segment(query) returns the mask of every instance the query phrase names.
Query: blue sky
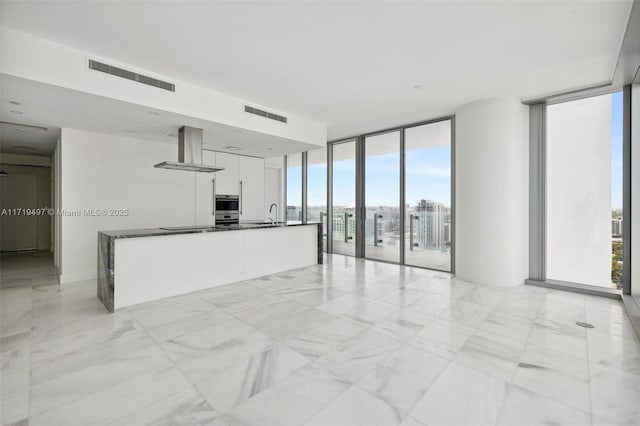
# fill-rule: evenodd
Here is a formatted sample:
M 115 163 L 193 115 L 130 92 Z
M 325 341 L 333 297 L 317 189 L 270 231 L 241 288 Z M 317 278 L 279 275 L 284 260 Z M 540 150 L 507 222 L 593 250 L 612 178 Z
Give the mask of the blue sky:
M 423 198 L 438 201 L 450 207 L 450 186 L 451 180 L 450 171 L 451 153 L 450 146 L 441 146 L 427 149 L 408 151 L 406 155 L 406 201 L 410 205 Z M 399 153 L 368 157 L 366 165 L 366 180 L 367 184 L 366 199 L 367 205 L 397 205 L 399 197 Z M 622 208 L 622 92 L 612 94 L 611 149 L 611 174 L 612 208 Z M 355 163 L 353 159 L 334 162 L 334 205 L 349 206 L 354 205 L 355 195 Z M 326 204 L 326 165 L 312 165 L 308 171 L 308 201 L 310 206 L 321 206 Z M 301 197 L 301 167 L 289 168 L 288 205 L 299 205 Z
M 407 204 L 414 205 L 416 201 L 424 198 L 442 202 L 448 206 L 450 202 L 450 146 L 441 146 L 422 150 L 408 151 L 406 157 L 406 171 Z M 368 158 L 366 163 L 367 205 L 383 205 L 392 206 L 398 204 L 399 196 L 399 153 L 393 153 Z M 355 162 L 351 160 L 335 161 L 334 168 L 334 205 L 350 206 L 354 204 L 355 196 Z M 308 176 L 309 189 L 308 194 L 309 205 L 326 205 L 326 167 L 317 165 L 309 167 Z M 300 167 L 289 168 L 289 176 L 295 176 L 291 191 L 291 196 L 300 192 Z

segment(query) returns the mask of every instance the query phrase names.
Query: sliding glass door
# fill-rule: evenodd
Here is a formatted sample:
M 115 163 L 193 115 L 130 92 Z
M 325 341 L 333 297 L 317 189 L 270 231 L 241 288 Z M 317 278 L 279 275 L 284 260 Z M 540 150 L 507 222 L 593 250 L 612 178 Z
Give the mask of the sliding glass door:
M 453 182 L 452 178 L 453 158 L 452 118 L 399 128 L 346 141 L 329 144 L 329 155 L 331 162 L 329 171 L 331 212 L 331 252 L 340 254 L 363 257 L 370 259 L 453 272 L 454 217 L 452 201 Z
M 319 222 L 323 224 L 323 250 L 327 251 L 327 204 L 327 150 L 325 148 L 317 150 L 308 151 L 307 156 L 307 221 L 310 223 L 315 222 Z
M 344 255 L 355 256 L 356 226 L 356 144 L 355 140 L 332 144 L 332 221 L 332 244 L 333 252 Z
M 447 271 L 451 271 L 451 250 L 453 230 L 451 195 L 452 190 L 451 171 L 451 120 L 437 122 L 405 129 L 405 227 L 404 231 L 405 245 L 405 264 Z
M 400 130 L 387 133 L 365 137 L 364 143 L 365 151 L 365 204 L 366 208 L 365 225 L 365 258 L 393 262 L 400 262 L 400 217 L 401 212 L 400 203 Z

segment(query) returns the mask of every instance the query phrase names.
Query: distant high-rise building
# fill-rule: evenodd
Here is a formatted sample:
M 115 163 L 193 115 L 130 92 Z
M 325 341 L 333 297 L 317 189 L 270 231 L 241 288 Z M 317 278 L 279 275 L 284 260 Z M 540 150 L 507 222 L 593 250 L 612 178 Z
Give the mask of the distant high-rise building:
M 297 221 L 302 220 L 301 215 L 301 208 L 297 206 L 287 206 L 286 215 L 287 213 L 287 220 L 292 221 Z
M 416 236 L 416 242 L 420 248 L 438 250 L 443 250 L 447 249 L 451 241 L 451 232 L 450 209 L 439 202 L 422 199 L 417 202 L 414 216 L 417 217 Z
M 612 236 L 615 237 L 621 237 L 622 235 L 623 223 L 623 219 L 622 217 L 618 217 L 616 218 L 612 218 L 611 226 L 612 232 Z

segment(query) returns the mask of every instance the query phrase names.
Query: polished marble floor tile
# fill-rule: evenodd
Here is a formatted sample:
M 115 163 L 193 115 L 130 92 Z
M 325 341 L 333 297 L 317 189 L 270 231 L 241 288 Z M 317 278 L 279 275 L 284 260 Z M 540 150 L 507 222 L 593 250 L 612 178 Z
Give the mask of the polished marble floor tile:
M 439 319 L 435 319 L 426 326 L 412 338 L 408 342 L 409 344 L 437 355 L 451 360 L 457 354 L 474 332 L 473 328 L 466 326 L 452 323 Z
M 588 359 L 587 346 L 587 339 L 585 329 L 578 326 L 574 323 L 560 323 L 544 318 L 538 318 L 534 324 L 529 335 L 528 341 L 537 345 L 573 356 Z
M 523 317 L 505 313 L 494 310 L 487 316 L 483 322 L 479 325 L 478 330 L 506 337 L 514 340 L 527 341 L 534 323 L 534 320 Z
M 481 323 L 491 310 L 491 307 L 475 303 L 458 300 L 453 303 L 450 307 L 441 313 L 438 317 L 439 319 L 458 324 L 471 327 L 477 327 Z
M 83 370 L 87 375 L 92 371 L 83 369 L 91 367 L 104 368 L 108 369 L 112 363 L 125 362 L 129 365 L 133 365 L 135 357 L 139 355 L 141 351 L 149 350 L 154 351 L 155 343 L 144 331 L 128 334 L 120 338 L 100 343 L 73 351 L 50 356 L 31 359 L 31 386 L 47 382 L 77 371 Z
M 590 391 L 588 365 L 587 360 L 571 356 L 549 349 L 529 344 L 525 350 L 517 369 L 513 383 L 523 388 L 538 394 L 586 412 L 590 412 Z
M 432 293 L 426 294 L 422 297 L 408 304 L 407 308 L 423 314 L 435 317 L 439 315 L 449 308 L 455 301 L 451 299 L 451 298 L 441 294 Z
M 201 426 L 223 426 L 222 422 L 219 418 L 219 415 L 195 389 L 190 386 L 185 389 L 145 407 L 110 424 L 114 426 L 155 425 L 178 425 Z
M 506 381 L 512 380 L 525 347 L 524 342 L 484 331 L 476 330 L 476 332 L 471 336 L 453 359 L 457 363 L 464 365 Z
M 248 400 L 223 416 L 223 420 L 230 426 L 265 426 L 300 425 L 309 420 L 320 410 L 348 389 L 352 385 L 348 381 L 315 364 L 309 364 L 265 391 Z
M 65 403 L 59 403 L 51 407 L 47 411 L 36 414 L 32 412 L 29 422 L 30 425 L 88 425 L 107 424 L 143 409 L 191 386 L 180 372 L 175 367 L 171 366 L 149 371 L 129 378 L 109 387 L 102 387 L 91 393 L 87 393 L 72 401 Z
M 415 419 L 409 416 L 406 416 L 402 423 L 401 422 L 400 426 L 425 426 L 423 423 L 419 422 Z
M 496 306 L 504 296 L 507 290 L 496 287 L 480 286 L 474 286 L 471 290 L 458 299 L 462 301 L 471 302 L 482 305 L 485 305 L 492 308 Z
M 332 315 L 313 308 L 305 308 L 291 313 L 285 316 L 281 316 L 264 321 L 257 322 L 252 324 L 255 328 L 276 340 L 281 341 L 286 341 L 295 336 L 313 329 L 336 318 Z
M 196 387 L 217 412 L 224 413 L 272 386 L 295 371 L 306 365 L 311 361 L 284 345 L 276 345 L 242 362 L 198 383 Z
M 495 310 L 498 312 L 524 317 L 529 319 L 533 319 L 537 318 L 539 310 L 544 302 L 544 294 L 535 292 L 524 291 L 520 290 L 514 291 L 511 288 L 496 306 Z
M 225 323 L 234 319 L 233 316 L 221 310 L 215 309 L 157 326 L 145 328 L 146 330 L 156 341 L 164 341 L 214 326 L 218 324 Z
M 143 329 L 134 319 L 123 315 L 119 315 L 117 320 L 71 333 L 44 337 L 34 333 L 34 338 L 32 342 L 32 360 L 38 360 L 63 355 L 67 353 L 72 353 L 97 344 L 116 341 L 125 337 L 130 334 L 140 333 Z
M 329 254 L 326 263 L 142 304 L 109 314 L 96 296 L 96 280 L 63 285 L 49 284 L 47 276 L 57 273 L 46 266 L 24 270 L 13 264 L 6 286 L 4 271 L 0 284 L 0 420 L 3 425 L 41 424 L 51 426 L 78 424 L 247 426 L 384 424 L 410 426 L 470 424 L 553 425 L 602 425 L 633 424 L 640 416 L 640 347 L 621 302 L 524 285 L 508 288 L 476 285 L 439 272 Z M 574 324 L 580 318 L 595 326 L 587 330 Z
M 341 318 L 336 318 L 314 329 L 299 335 L 287 341 L 287 345 L 308 358 L 314 359 L 325 354 L 334 348 L 348 340 L 357 334 L 363 332 L 367 327 Z
M 405 345 L 388 357 L 385 361 L 374 367 L 370 373 L 357 383 L 357 385 L 373 394 L 403 413 L 407 413 L 422 396 L 448 364 L 449 360 L 437 356 L 421 350 L 409 345 Z
M 383 335 L 370 330 L 366 330 L 352 338 L 337 348 L 331 351 L 327 354 L 317 359 L 316 362 L 344 378 L 352 382 L 356 382 L 365 376 L 370 373 L 371 369 L 379 365 L 396 350 L 404 344 L 400 341 Z
M 233 366 L 242 361 L 265 350 L 276 343 L 273 339 L 264 334 L 257 331 L 253 331 L 230 339 L 205 346 L 201 346 L 196 342 L 185 340 L 177 342 L 177 348 L 170 340 L 169 345 L 161 344 L 173 358 L 178 367 L 192 382 L 196 383 L 204 378 Z
M 115 357 L 105 362 L 95 363 L 85 368 L 74 370 L 68 373 L 43 382 L 31 385 L 31 394 L 30 415 L 39 416 L 57 407 L 61 407 L 107 388 L 107 389 L 134 376 L 143 374 L 151 370 L 167 368 L 172 365 L 171 361 L 159 347 L 154 345 L 142 349 L 123 356 Z M 47 417 L 43 416 L 43 420 Z
M 342 318 L 348 319 L 365 326 L 369 327 L 388 317 L 393 313 L 398 311 L 398 309 L 395 305 L 377 300 L 367 301 L 364 303 L 356 305 L 353 311 L 346 312 L 342 314 Z
M 640 340 L 634 338 L 630 338 L 594 331 L 587 334 L 589 357 L 590 361 L 605 366 L 617 369 L 623 372 L 640 375 Z
M 372 330 L 396 339 L 407 341 L 413 337 L 435 318 L 431 316 L 415 311 L 407 309 L 400 309 L 373 325 Z
M 445 369 L 410 412 L 411 416 L 427 425 L 492 425 L 496 423 L 502 407 L 508 386 L 507 382 L 498 379 L 452 362 Z
M 587 426 L 591 424 L 591 419 L 588 413 L 562 404 L 552 399 L 545 398 L 514 385 L 508 387 L 507 394 L 498 423 L 498 425 L 503 426 L 542 425 L 573 426 Z
M 29 406 L 30 398 L 28 389 L 18 392 L 0 396 L 0 424 L 5 425 L 17 425 L 24 426 L 28 425 L 29 415 Z
M 607 419 L 616 424 L 623 424 L 627 425 L 638 424 L 638 420 L 640 416 L 640 375 L 626 373 L 619 370 L 604 366 L 600 364 L 590 363 L 590 372 L 592 413 L 604 419 Z
M 384 400 L 370 393 L 355 386 L 353 386 L 335 399 L 327 406 L 318 412 L 315 416 L 305 423 L 305 426 L 322 426 L 333 425 L 356 426 L 399 426 L 404 414 Z

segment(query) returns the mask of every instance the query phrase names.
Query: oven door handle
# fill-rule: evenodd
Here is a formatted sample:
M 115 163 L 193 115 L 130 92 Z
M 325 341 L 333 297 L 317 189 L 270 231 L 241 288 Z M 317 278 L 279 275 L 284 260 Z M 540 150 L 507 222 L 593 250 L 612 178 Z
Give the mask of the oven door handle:
M 212 214 L 215 218 L 216 212 L 216 192 L 215 177 L 212 181 L 213 205 Z
M 242 215 L 243 205 L 243 182 L 241 179 L 239 182 L 239 214 Z

